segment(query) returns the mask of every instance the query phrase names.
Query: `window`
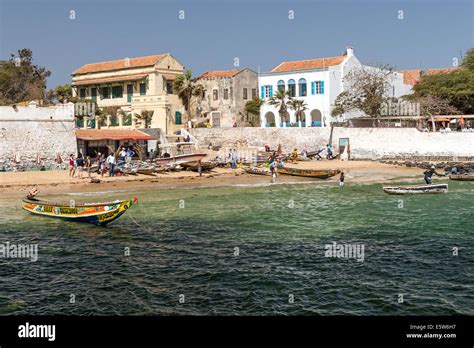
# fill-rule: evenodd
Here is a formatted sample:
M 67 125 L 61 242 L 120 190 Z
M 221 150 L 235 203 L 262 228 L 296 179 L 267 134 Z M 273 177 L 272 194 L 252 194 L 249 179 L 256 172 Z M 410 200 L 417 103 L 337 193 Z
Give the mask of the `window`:
M 140 95 L 146 95 L 146 83 L 140 83 Z
M 279 91 L 285 91 L 285 82 L 283 80 L 279 80 L 277 84 L 277 87 Z
M 167 94 L 173 94 L 173 81 L 171 80 L 166 80 L 166 90 Z
M 218 91 L 219 90 L 215 89 L 213 91 L 213 100 L 218 100 Z
M 94 101 L 98 100 L 97 99 L 97 88 L 93 87 L 95 88 L 91 88 L 91 99 Z
M 313 82 L 312 83 L 312 94 L 324 94 L 324 81 L 315 81 Z
M 224 98 L 222 99 L 227 100 L 229 97 L 228 89 L 224 89 Z
M 177 111 L 175 113 L 175 124 L 177 125 L 181 125 L 182 123 L 182 116 L 181 112 Z
M 113 86 L 112 89 L 112 98 L 122 98 L 123 96 L 123 87 L 121 86 Z
M 80 97 L 81 99 L 85 99 L 86 97 L 86 90 L 85 88 L 81 88 L 80 91 Z
M 110 88 L 108 87 L 103 87 L 101 88 L 102 92 L 102 99 L 109 99 L 110 97 Z
M 230 94 L 230 98 L 233 99 L 233 87 L 231 87 L 229 88 Z
M 263 98 L 268 98 L 273 96 L 273 92 L 272 87 L 271 85 L 262 86 L 264 87 L 264 93 Z
M 307 96 L 307 84 L 305 79 L 303 78 L 302 78 L 298 81 L 299 87 L 299 96 L 303 96 L 301 97 Z
M 296 95 L 296 85 L 294 80 L 292 79 L 291 78 L 288 82 L 288 88 L 289 96 L 291 97 L 295 97 Z
M 257 99 L 257 90 L 256 88 L 252 88 L 252 99 Z
M 243 88 L 243 97 L 244 101 L 246 99 L 248 99 L 248 94 L 247 96 L 248 91 L 247 93 L 247 88 Z

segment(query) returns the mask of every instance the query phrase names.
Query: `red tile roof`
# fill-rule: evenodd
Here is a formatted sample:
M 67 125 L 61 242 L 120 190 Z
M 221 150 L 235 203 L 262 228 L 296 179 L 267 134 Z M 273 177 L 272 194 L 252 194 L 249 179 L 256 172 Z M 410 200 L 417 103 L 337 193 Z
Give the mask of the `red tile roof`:
M 208 71 L 204 73 L 199 77 L 203 79 L 217 78 L 232 77 L 238 74 L 242 70 L 222 70 L 218 71 Z
M 102 62 L 87 64 L 74 71 L 72 75 L 91 73 L 108 71 L 140 67 L 152 66 L 168 54 L 162 54 L 160 55 L 156 55 L 140 57 L 132 58 L 126 58 L 118 60 Z
M 272 70 L 272 72 L 288 72 L 292 71 L 305 70 L 325 68 L 341 64 L 347 56 L 336 56 L 338 57 L 333 57 L 313 59 L 295 61 L 285 62 L 280 63 L 277 67 Z
M 156 138 L 138 130 L 120 129 L 76 129 L 76 139 L 87 140 L 148 140 L 155 140 Z
M 451 73 L 461 68 L 459 67 L 452 67 L 448 68 L 442 68 L 423 70 L 419 69 L 409 70 L 402 70 L 404 82 L 406 84 L 415 85 L 420 79 L 422 75 L 432 75 L 442 73 Z
M 76 81 L 71 84 L 75 85 L 86 85 L 104 83 L 114 82 L 121 81 L 133 81 L 142 79 L 148 76 L 148 74 L 134 74 L 132 75 L 122 75 L 111 77 L 99 78 L 91 79 L 87 79 Z

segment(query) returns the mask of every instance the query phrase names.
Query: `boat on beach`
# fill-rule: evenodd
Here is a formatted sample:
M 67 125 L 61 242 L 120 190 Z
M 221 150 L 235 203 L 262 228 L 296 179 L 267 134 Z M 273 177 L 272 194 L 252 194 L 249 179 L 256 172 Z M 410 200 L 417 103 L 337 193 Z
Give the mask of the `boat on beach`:
M 199 161 L 195 161 L 191 162 L 181 163 L 180 166 L 187 170 L 196 171 L 200 170 L 199 169 Z M 207 171 L 211 170 L 216 167 L 216 164 L 212 162 L 201 162 L 201 170 L 203 171 Z
M 198 153 L 194 154 L 189 154 L 179 155 L 161 158 L 155 158 L 154 163 L 163 165 L 168 164 L 180 164 L 191 162 L 198 162 L 199 160 L 203 160 L 207 155 L 208 154 L 201 153 Z
M 28 198 L 24 198 L 22 201 L 22 208 L 34 214 L 42 216 L 57 218 L 69 221 L 88 223 L 102 226 L 112 222 L 118 218 L 124 213 L 133 205 L 138 203 L 137 197 L 134 197 L 129 200 L 118 200 L 110 202 L 75 204 L 75 205 L 51 202 Z
M 383 187 L 383 191 L 388 194 L 396 195 L 415 194 L 425 194 L 448 193 L 448 184 L 434 184 L 430 185 L 409 186 L 387 187 Z
M 267 168 L 261 167 L 242 167 L 242 168 L 246 173 L 258 175 L 272 176 L 272 175 L 271 171 Z
M 449 175 L 450 180 L 463 181 L 474 181 L 474 174 L 453 174 Z

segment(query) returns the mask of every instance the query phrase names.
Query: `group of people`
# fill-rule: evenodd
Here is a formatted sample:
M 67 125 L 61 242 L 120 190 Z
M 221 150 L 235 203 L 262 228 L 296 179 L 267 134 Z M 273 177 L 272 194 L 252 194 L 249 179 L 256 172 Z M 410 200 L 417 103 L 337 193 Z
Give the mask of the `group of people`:
M 76 158 L 74 154 L 70 154 L 69 159 L 69 175 L 72 179 L 77 174 L 78 178 L 83 179 L 83 172 L 86 171 L 87 173 L 87 177 L 91 179 L 92 160 L 90 156 L 86 156 L 85 159 L 81 152 L 79 152 Z M 115 176 L 115 171 L 117 163 L 117 160 L 114 153 L 112 151 L 107 157 L 99 151 L 95 160 L 96 164 L 97 162 L 99 172 L 102 178 L 107 171 L 111 177 Z M 133 158 L 134 152 L 132 148 L 128 148 L 123 147 L 119 154 L 119 161 L 127 161 L 127 158 Z

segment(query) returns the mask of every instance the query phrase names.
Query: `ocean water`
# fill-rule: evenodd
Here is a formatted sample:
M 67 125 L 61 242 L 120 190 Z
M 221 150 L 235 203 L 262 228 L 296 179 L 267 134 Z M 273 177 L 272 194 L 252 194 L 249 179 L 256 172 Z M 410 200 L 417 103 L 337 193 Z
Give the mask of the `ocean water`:
M 0 258 L 0 314 L 141 315 L 437 315 L 474 314 L 474 183 L 450 182 L 449 194 L 412 196 L 391 196 L 383 193 L 380 185 L 348 185 L 342 189 L 332 184 L 269 185 L 186 189 L 169 189 L 128 192 L 123 188 L 118 192 L 83 195 L 79 194 L 42 197 L 57 200 L 96 201 L 137 196 L 140 202 L 108 227 L 99 227 L 39 217 L 22 210 L 20 200 L 0 198 L 0 244 L 38 244 L 38 260 Z M 326 245 L 334 243 L 364 246 L 364 259 L 326 257 Z

